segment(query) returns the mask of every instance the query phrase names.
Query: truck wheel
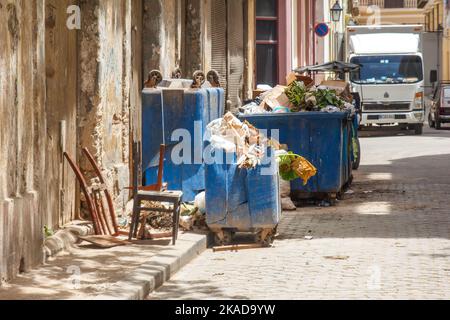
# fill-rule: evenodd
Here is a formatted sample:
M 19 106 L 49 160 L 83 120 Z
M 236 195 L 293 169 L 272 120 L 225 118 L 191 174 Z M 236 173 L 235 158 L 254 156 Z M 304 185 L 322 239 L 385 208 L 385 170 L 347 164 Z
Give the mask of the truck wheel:
M 428 119 L 428 123 L 430 128 L 435 128 L 436 124 L 432 119 L 431 113 L 430 115 L 429 113 Z
M 418 135 L 422 135 L 423 133 L 423 124 L 419 124 L 415 126 L 415 134 Z

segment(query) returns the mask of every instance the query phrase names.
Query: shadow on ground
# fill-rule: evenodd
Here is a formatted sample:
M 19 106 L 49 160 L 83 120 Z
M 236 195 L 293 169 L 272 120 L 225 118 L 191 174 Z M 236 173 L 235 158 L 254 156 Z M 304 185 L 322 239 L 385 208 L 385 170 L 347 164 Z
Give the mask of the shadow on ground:
M 37 270 L 21 275 L 11 283 L 0 289 L 0 300 L 19 299 L 38 300 L 53 299 L 89 299 L 105 292 L 118 281 L 124 279 L 132 270 L 137 268 L 154 256 L 161 256 L 163 250 L 165 256 L 169 256 L 173 247 L 169 245 L 170 240 L 163 239 L 151 241 L 135 241 L 132 245 L 106 249 L 93 248 L 91 244 L 83 243 L 66 253 L 57 256 L 55 260 L 48 263 Z
M 340 202 L 337 207 L 321 208 L 315 207 L 301 208 L 295 213 L 285 213 L 283 222 L 279 229 L 280 236 L 276 240 L 301 239 L 308 235 L 312 235 L 314 239 L 327 238 L 435 238 L 450 239 L 450 214 L 448 210 L 448 196 L 450 188 L 450 154 L 446 154 L 393 160 L 391 165 L 376 165 L 362 166 L 352 187 L 353 194 L 347 195 L 345 200 Z

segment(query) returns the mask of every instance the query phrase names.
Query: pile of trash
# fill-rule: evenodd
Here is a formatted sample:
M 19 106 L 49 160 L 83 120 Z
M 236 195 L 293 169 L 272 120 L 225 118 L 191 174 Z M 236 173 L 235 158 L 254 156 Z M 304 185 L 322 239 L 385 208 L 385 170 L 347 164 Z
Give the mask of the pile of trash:
M 201 230 L 208 230 L 206 222 L 206 207 L 205 192 L 202 192 L 196 196 L 194 203 L 183 203 L 181 207 L 180 223 L 180 227 L 186 231 Z
M 291 181 L 301 178 L 305 186 L 309 180 L 317 174 L 317 169 L 306 159 L 300 156 L 284 150 L 278 150 L 276 152 L 279 169 L 280 178 L 280 192 L 282 209 L 287 211 L 296 210 L 296 206 L 293 202 L 290 196 L 291 194 Z
M 279 169 L 281 178 L 286 181 L 292 181 L 300 178 L 303 180 L 303 184 L 306 185 L 311 178 L 317 174 L 317 170 L 308 160 L 304 158 L 291 152 L 286 152 L 279 155 Z
M 207 139 L 213 148 L 223 150 L 228 153 L 231 153 L 235 152 L 237 156 L 237 163 L 240 168 L 248 169 L 253 168 L 260 164 L 265 155 L 265 151 L 268 144 L 268 139 L 263 135 L 253 126 L 247 122 L 242 122 L 231 113 L 229 111 L 225 116 L 210 123 L 207 128 Z
M 236 152 L 238 161 L 237 162 L 239 168 L 247 169 L 254 168 L 261 163 L 267 147 L 271 147 L 275 152 L 279 169 L 280 177 L 280 190 L 283 210 L 296 210 L 296 207 L 290 198 L 290 181 L 297 179 L 302 179 L 305 186 L 311 178 L 317 174 L 317 169 L 306 159 L 298 155 L 283 150 L 279 142 L 265 137 L 259 130 L 246 121 L 242 122 L 231 113 L 227 113 L 222 119 L 215 120 L 208 125 L 207 130 L 207 139 L 213 148 L 224 150 L 228 153 Z
M 138 227 L 138 238 L 153 239 L 159 236 L 171 236 L 173 224 L 173 216 L 171 212 L 165 212 L 147 211 L 141 217 Z M 198 194 L 193 203 L 182 203 L 180 210 L 180 218 L 179 225 L 181 229 L 185 231 L 200 230 L 206 230 L 206 217 L 205 192 Z M 130 201 L 127 205 L 126 214 L 118 218 L 120 230 L 124 232 L 129 232 L 129 228 L 132 218 L 133 201 Z M 151 208 L 171 209 L 171 204 L 155 202 L 145 201 L 141 205 L 145 208 L 153 207 Z
M 294 74 L 288 75 L 287 80 L 288 86 L 279 85 L 273 88 L 264 87 L 260 94 L 254 100 L 250 101 L 238 111 L 242 114 L 286 113 L 311 111 L 332 112 L 336 112 L 349 110 L 354 113 L 353 97 L 350 91 L 349 84 L 344 81 L 334 80 L 323 81 L 319 86 L 313 86 L 313 80 L 308 81 L 305 77 Z

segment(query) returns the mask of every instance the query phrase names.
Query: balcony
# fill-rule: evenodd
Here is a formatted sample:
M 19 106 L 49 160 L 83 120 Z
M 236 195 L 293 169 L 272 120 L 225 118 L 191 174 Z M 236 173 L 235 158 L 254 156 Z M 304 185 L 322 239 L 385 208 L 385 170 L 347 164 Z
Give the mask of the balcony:
M 355 0 L 354 3 L 354 7 L 366 6 L 370 6 L 374 5 L 379 7 L 383 9 L 390 9 L 411 8 L 417 8 L 418 6 L 418 0 Z
M 352 12 L 353 18 L 356 24 L 363 25 L 368 23 L 375 24 L 389 25 L 396 24 L 425 24 L 425 17 L 423 9 L 418 8 L 419 2 L 420 0 L 353 0 L 353 8 Z M 379 11 L 373 9 L 371 6 L 378 6 Z

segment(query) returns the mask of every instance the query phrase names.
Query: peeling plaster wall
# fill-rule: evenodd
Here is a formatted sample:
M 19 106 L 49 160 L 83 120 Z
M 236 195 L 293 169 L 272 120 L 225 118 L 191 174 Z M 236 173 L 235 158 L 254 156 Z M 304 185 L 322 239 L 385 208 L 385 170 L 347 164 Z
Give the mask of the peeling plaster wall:
M 46 210 L 44 184 L 45 151 L 43 147 L 46 138 L 44 105 L 45 101 L 44 14 L 43 0 L 0 0 L 0 77 L 0 158 L 0 284 L 13 278 L 17 273 L 25 271 L 42 262 L 43 226 L 43 217 Z
M 62 158 L 63 151 L 69 152 L 89 178 L 93 177 L 92 169 L 80 154 L 81 146 L 88 147 L 104 171 L 109 188 L 113 191 L 117 214 L 121 214 L 129 197 L 129 191 L 124 189 L 130 185 L 130 156 L 129 152 L 131 136 L 130 111 L 138 108 L 141 84 L 141 3 L 137 0 L 0 0 L 0 93 L 0 215 L 0 284 L 14 278 L 18 273 L 27 271 L 43 262 L 44 225 L 57 229 L 74 218 L 78 206 L 76 185 L 74 175 Z M 82 28 L 79 32 L 65 28 L 67 4 L 80 4 Z M 66 130 L 61 130 L 61 121 L 65 121 Z
M 181 66 L 181 54 L 180 50 L 181 46 L 179 34 L 182 18 L 180 14 L 183 1 L 177 0 L 144 0 L 143 36 L 144 74 L 145 76 L 152 70 L 156 69 L 161 71 L 164 77 L 170 77 L 172 72 L 176 68 Z
M 184 78 L 191 78 L 195 70 L 202 70 L 207 72 L 211 66 L 211 33 L 210 35 L 211 8 L 209 0 L 144 0 L 143 39 L 143 74 L 146 76 L 151 70 L 156 69 L 161 71 L 164 77 L 171 77 L 172 71 L 180 67 Z
M 104 171 L 108 186 L 113 191 L 117 214 L 122 213 L 129 198 L 129 191 L 124 189 L 130 184 L 129 160 L 130 118 L 129 103 L 130 99 L 131 55 L 131 0 L 82 0 L 81 7 L 83 17 L 82 28 L 79 39 L 80 51 L 80 87 L 79 142 L 80 146 L 87 146 L 95 157 L 99 165 Z M 93 171 L 85 159 L 81 158 L 80 163 L 81 168 L 89 177 L 93 177 Z

